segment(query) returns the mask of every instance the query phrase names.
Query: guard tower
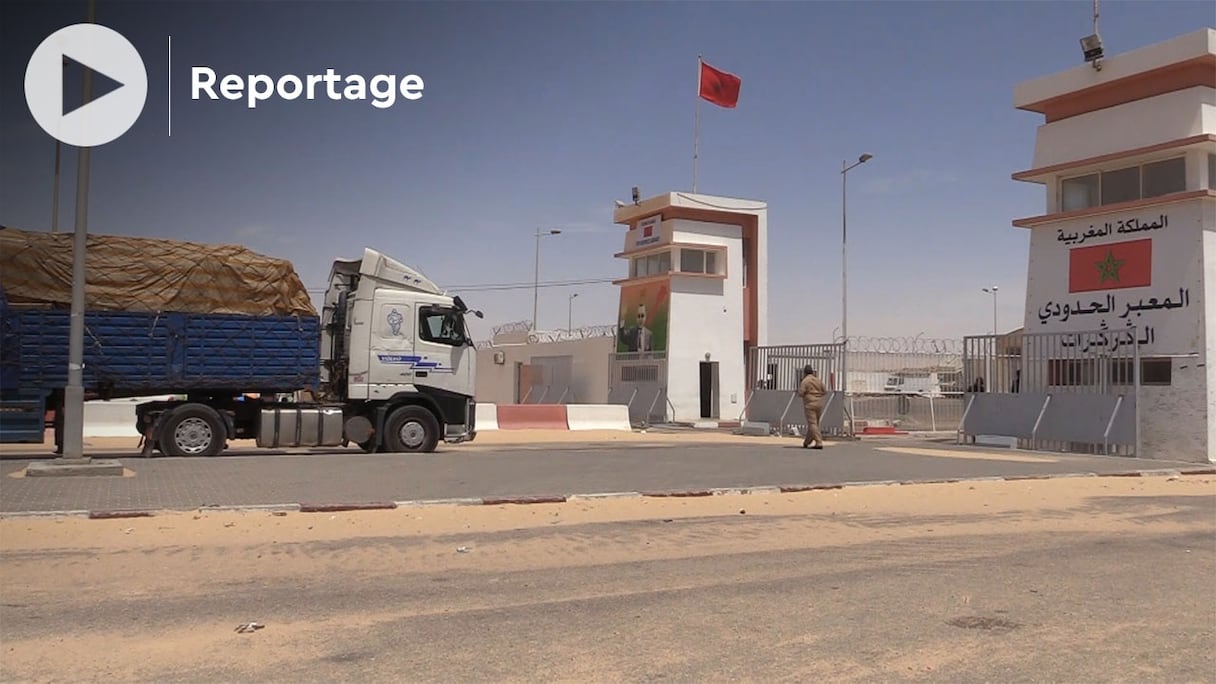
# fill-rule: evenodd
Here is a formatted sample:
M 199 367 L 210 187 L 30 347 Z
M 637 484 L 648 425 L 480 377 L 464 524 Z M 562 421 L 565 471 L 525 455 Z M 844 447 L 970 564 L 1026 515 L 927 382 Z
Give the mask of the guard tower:
M 748 349 L 767 344 L 767 206 L 764 202 L 671 191 L 615 210 L 614 222 L 628 227 L 623 251 L 614 255 L 628 262 L 628 276 L 613 283 L 620 287 L 617 348 L 610 383 L 614 389 L 631 386 L 642 387 L 643 417 L 653 423 L 664 418 L 681 422 L 710 423 L 737 421 L 746 400 L 745 374 Z M 652 401 L 645 385 L 661 389 Z
M 1016 86 L 1015 107 L 1044 115 L 1045 123 L 1038 129 L 1032 169 L 1014 174 L 1013 178 L 1045 186 L 1046 213 L 1012 222 L 1031 231 L 1024 331 L 1069 334 L 1098 330 L 1136 330 L 1140 385 L 1137 395 L 1142 456 L 1216 462 L 1216 326 L 1216 256 L 1216 30 L 1206 29 Z M 1091 382 L 1094 365 L 1048 369 L 1052 385 Z M 1095 382 L 1127 385 L 1129 373 L 1099 369 Z

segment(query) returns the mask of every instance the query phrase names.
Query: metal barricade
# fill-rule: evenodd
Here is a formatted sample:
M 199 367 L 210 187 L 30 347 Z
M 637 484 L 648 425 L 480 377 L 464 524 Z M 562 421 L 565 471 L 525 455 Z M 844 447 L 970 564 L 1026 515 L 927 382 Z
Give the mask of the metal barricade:
M 983 436 L 1014 437 L 1020 447 L 1028 449 L 1131 456 L 1139 453 L 1140 427 L 1137 404 L 1140 385 L 1140 340 L 1135 327 L 1122 330 L 1098 330 L 1069 333 L 1019 333 L 1001 336 L 972 336 L 964 339 L 964 381 L 966 385 L 966 406 L 958 428 L 959 440 L 972 442 Z

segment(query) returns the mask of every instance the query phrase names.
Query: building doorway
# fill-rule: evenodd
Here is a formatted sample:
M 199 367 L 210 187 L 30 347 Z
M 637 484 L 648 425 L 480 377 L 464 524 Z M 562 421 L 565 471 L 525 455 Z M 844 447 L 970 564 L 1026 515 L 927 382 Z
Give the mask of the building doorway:
M 718 362 L 705 361 L 700 363 L 699 373 L 700 379 L 700 417 L 706 419 L 719 419 L 719 366 Z

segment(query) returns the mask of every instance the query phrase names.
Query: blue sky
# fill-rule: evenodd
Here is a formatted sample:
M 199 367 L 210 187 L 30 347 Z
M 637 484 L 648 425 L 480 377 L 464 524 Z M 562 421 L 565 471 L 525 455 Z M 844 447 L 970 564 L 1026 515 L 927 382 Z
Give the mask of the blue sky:
M 612 202 L 639 185 L 644 196 L 690 188 L 697 55 L 743 79 L 738 109 L 702 106 L 699 192 L 768 201 L 771 343 L 828 341 L 840 319 L 840 162 L 868 151 L 875 159 L 850 173 L 850 333 L 942 337 L 985 332 L 991 327 L 992 301 L 980 288 L 997 283 L 1001 328 L 1021 325 L 1029 234 L 1009 221 L 1044 211 L 1042 188 L 1012 181 L 1009 174 L 1030 167 L 1038 116 L 1012 108 L 1014 84 L 1078 65 L 1080 37 L 1091 32 L 1091 2 L 481 3 L 144 3 L 97 0 L 97 21 L 125 34 L 143 54 L 150 76 L 147 107 L 130 133 L 92 152 L 89 223 L 92 232 L 240 243 L 293 261 L 309 288 L 323 288 L 331 260 L 373 246 L 413 265 L 487 313 L 475 332 L 486 338 L 491 325 L 531 318 L 535 228 L 567 229 L 543 244 L 542 282 L 621 276 L 623 229 L 611 224 Z M 33 122 L 20 91 L 26 60 L 43 36 L 85 17 L 85 0 L 62 3 L 4 4 L 0 12 L 0 223 L 38 231 L 50 227 L 53 143 Z M 296 73 L 419 74 L 426 82 L 424 98 L 382 110 L 360 102 L 274 102 L 249 110 L 239 103 L 189 100 L 191 65 L 210 65 L 220 73 Z M 1212 25 L 1210 2 L 1103 3 L 1100 28 L 1109 56 Z M 541 290 L 540 327 L 565 327 L 569 294 L 576 292 L 574 325 L 609 324 L 615 320 L 617 289 L 607 283 Z M 65 149 L 60 230 L 72 229 L 76 149 Z M 173 130 L 167 127 L 166 38 L 173 35 Z M 470 291 L 473 284 L 523 284 L 520 289 Z

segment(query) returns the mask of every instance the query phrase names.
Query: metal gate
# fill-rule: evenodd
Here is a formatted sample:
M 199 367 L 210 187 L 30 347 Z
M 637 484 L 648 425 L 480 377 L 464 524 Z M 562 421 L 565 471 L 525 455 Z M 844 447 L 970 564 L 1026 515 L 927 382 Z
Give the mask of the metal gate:
M 664 355 L 656 353 L 619 353 L 610 355 L 608 403 L 628 406 L 630 422 L 635 425 L 649 425 L 669 422 L 674 420 L 667 397 L 667 361 Z
M 966 403 L 959 429 L 959 441 L 974 441 L 981 436 L 1014 438 L 1020 448 L 1133 456 L 1139 452 L 1139 426 L 1138 405 L 1141 365 L 1139 350 L 1141 342 L 1135 327 L 1124 330 L 1097 330 L 1072 333 L 1021 333 L 999 336 L 972 336 L 964 339 L 964 380 L 966 387 Z
M 748 360 L 749 404 L 744 413 L 748 420 L 769 422 L 782 428 L 804 424 L 801 408 L 794 395 L 806 364 L 812 365 L 831 391 L 820 428 L 827 434 L 848 434 L 872 427 L 895 428 L 911 431 L 954 430 L 963 413 L 962 370 L 962 345 L 960 339 L 933 339 L 917 337 L 851 338 L 845 343 L 775 346 L 758 347 L 752 350 Z
M 802 380 L 805 366 L 811 365 L 830 390 L 820 422 L 822 434 L 838 436 L 846 433 L 848 424 L 843 392 L 838 391 L 844 344 L 840 343 L 825 344 L 789 345 L 754 347 L 749 350 L 747 365 L 748 396 L 740 419 L 752 422 L 764 422 L 782 434 L 805 431 L 807 426 L 801 403 L 796 392 Z
M 520 403 L 544 404 L 553 404 L 574 403 L 578 401 L 572 391 L 573 369 L 573 355 L 561 356 L 533 356 L 530 360 L 530 386 Z

